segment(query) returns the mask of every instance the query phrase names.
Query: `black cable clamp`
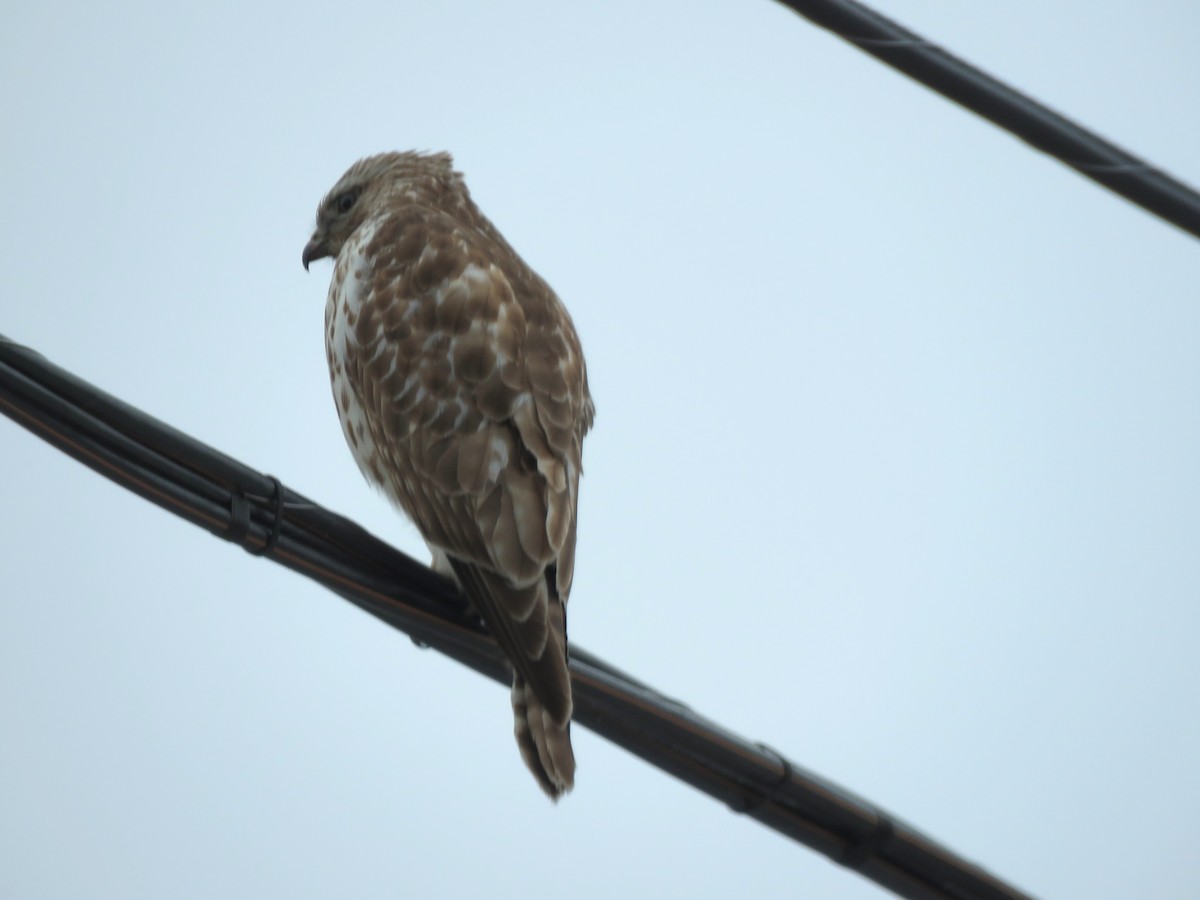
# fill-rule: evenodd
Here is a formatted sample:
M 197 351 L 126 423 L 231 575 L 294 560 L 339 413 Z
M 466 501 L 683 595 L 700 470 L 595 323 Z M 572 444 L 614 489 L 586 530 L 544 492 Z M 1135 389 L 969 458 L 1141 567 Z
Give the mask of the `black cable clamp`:
M 273 513 L 270 532 L 261 547 L 255 546 L 250 542 L 250 517 L 251 505 L 246 494 L 237 488 L 232 491 L 230 501 L 230 521 L 227 531 L 228 539 L 240 545 L 248 553 L 258 556 L 266 555 L 278 542 L 280 535 L 284 509 L 284 491 L 282 483 L 275 476 L 265 475 L 274 485 L 269 499 L 273 501 Z
M 877 824 L 859 839 L 850 841 L 836 859 L 840 864 L 854 870 L 860 870 L 873 858 L 881 855 L 887 844 L 895 834 L 895 826 L 892 819 L 882 813 L 877 813 Z
M 782 769 L 782 773 L 776 781 L 765 791 L 744 795 L 738 799 L 738 805 L 732 802 L 728 805 L 734 812 L 749 814 L 763 805 L 780 799 L 780 792 L 792 779 L 794 772 L 793 767 L 789 760 L 776 750 L 763 743 L 755 745 L 765 753 L 772 755 L 778 759 Z

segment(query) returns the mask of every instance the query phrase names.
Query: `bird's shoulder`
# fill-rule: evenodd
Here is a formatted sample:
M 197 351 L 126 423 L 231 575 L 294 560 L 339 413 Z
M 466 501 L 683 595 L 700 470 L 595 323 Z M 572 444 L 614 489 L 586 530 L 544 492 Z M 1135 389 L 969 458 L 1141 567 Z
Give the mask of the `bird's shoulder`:
M 357 278 L 366 295 L 355 325 L 358 346 L 374 348 L 377 359 L 389 356 L 413 363 L 424 359 L 426 388 L 434 394 L 469 392 L 483 416 L 495 421 L 510 419 L 519 403 L 533 401 L 552 445 L 564 452 L 571 436 L 581 437 L 591 426 L 593 411 L 580 341 L 570 316 L 552 288 L 530 268 L 488 220 L 471 207 L 446 210 L 419 203 L 398 205 L 370 222 L 345 265 L 347 278 Z M 382 341 L 392 353 L 376 346 Z

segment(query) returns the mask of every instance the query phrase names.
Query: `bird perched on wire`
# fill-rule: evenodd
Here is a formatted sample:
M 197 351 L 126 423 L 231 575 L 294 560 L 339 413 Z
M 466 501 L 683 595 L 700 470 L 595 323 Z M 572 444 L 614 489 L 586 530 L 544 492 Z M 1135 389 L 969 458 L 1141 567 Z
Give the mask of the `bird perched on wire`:
M 554 800 L 573 787 L 575 764 L 569 731 L 573 700 L 567 664 L 566 605 L 573 578 L 582 441 L 595 416 L 580 342 L 570 317 L 557 295 L 518 255 L 474 203 L 449 154 L 403 152 L 371 156 L 353 164 L 318 205 L 315 231 L 303 250 L 303 266 L 327 256 L 336 260 L 326 306 L 326 346 L 334 398 L 346 439 L 363 474 L 410 517 L 432 550 L 434 568 L 456 580 L 512 664 L 515 734 L 522 757 L 545 792 Z

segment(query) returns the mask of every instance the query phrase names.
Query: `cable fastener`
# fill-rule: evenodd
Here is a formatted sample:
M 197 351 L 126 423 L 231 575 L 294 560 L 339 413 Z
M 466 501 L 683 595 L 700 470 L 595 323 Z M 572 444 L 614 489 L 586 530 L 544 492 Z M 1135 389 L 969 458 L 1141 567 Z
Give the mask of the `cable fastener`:
M 230 540 L 241 545 L 246 552 L 258 556 L 266 555 L 278 542 L 280 535 L 284 509 L 284 497 L 283 486 L 279 479 L 271 475 L 265 475 L 274 485 L 270 498 L 252 498 L 256 500 L 271 500 L 273 504 L 273 512 L 270 531 L 262 546 L 256 546 L 250 541 L 251 505 L 246 494 L 239 489 L 235 489 L 231 494 L 230 505 L 230 521 L 227 531 Z
M 730 802 L 730 808 L 739 813 L 748 814 L 765 804 L 780 799 L 780 792 L 792 779 L 794 772 L 793 767 L 789 760 L 776 750 L 763 743 L 757 743 L 757 747 L 764 752 L 778 759 L 782 769 L 782 773 L 776 781 L 770 785 L 767 791 L 744 795 L 739 798 L 740 806 Z
M 837 860 L 842 865 L 855 870 L 861 869 L 873 858 L 880 855 L 895 833 L 895 825 L 891 818 L 878 812 L 876 825 L 859 839 L 848 842 Z

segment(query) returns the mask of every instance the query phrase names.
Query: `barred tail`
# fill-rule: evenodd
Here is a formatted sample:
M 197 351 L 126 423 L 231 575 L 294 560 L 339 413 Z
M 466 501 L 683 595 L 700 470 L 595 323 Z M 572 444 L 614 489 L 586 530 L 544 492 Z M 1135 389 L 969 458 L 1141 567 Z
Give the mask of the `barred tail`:
M 575 763 L 570 737 L 570 717 L 560 721 L 551 715 L 536 694 L 519 674 L 514 674 L 512 700 L 515 722 L 514 732 L 521 756 L 541 787 L 551 799 L 556 800 L 573 787 Z

